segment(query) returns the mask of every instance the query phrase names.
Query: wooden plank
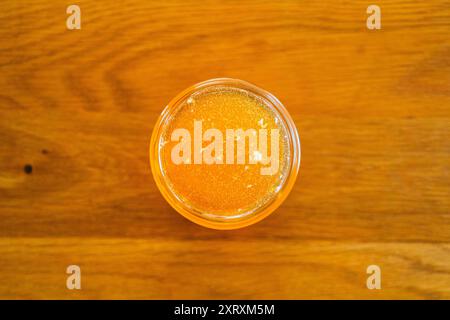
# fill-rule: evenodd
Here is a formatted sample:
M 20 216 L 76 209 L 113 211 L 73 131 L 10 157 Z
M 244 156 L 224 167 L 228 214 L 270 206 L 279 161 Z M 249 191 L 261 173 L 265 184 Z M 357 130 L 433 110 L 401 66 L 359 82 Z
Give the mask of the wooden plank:
M 218 240 L 191 240 L 181 241 L 152 239 L 134 240 L 127 239 L 43 238 L 14 238 L 0 240 L 2 256 L 1 266 L 3 280 L 0 284 L 0 290 L 9 297 L 42 298 L 102 298 L 207 299 L 213 297 L 219 299 L 245 299 L 257 297 L 261 299 L 358 298 L 378 299 L 383 298 L 446 298 L 450 293 L 447 285 L 450 280 L 449 265 L 449 244 L 374 243 L 285 240 L 281 241 L 265 240 L 242 241 L 238 239 Z M 375 261 L 383 269 L 382 290 L 367 290 L 366 285 L 366 264 Z M 65 268 L 76 261 L 82 271 L 81 290 L 67 290 L 65 286 L 66 277 Z

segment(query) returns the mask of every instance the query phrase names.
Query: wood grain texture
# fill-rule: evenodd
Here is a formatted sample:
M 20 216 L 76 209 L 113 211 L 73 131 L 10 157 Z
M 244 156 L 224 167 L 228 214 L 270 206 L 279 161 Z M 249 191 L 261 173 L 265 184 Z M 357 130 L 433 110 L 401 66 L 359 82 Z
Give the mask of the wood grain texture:
M 0 6 L 0 298 L 225 298 L 374 298 L 450 298 L 450 4 L 446 1 L 378 1 L 382 14 L 382 31 L 368 31 L 365 26 L 367 1 L 107 1 L 78 1 L 82 11 L 82 30 L 66 31 L 66 1 L 1 1 Z M 233 77 L 249 81 L 274 93 L 287 107 L 298 127 L 302 143 L 302 162 L 298 181 L 287 201 L 272 216 L 249 228 L 228 232 L 209 230 L 190 223 L 170 208 L 156 189 L 148 163 L 148 143 L 154 123 L 167 102 L 181 90 L 197 82 L 216 77 Z M 82 291 L 67 291 L 65 268 L 70 264 L 79 264 L 82 270 Z M 377 263 L 382 269 L 382 291 L 366 289 L 366 266 Z M 30 174 L 23 172 L 26 164 L 33 166 Z

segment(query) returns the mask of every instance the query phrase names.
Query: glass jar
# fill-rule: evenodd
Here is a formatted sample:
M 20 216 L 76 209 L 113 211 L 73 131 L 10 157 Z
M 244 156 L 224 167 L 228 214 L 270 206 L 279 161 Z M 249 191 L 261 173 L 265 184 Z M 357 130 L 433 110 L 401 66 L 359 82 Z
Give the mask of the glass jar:
M 153 131 L 150 144 L 150 165 L 156 183 L 163 196 L 174 209 L 188 219 L 200 225 L 215 229 L 236 229 L 256 223 L 271 214 L 284 201 L 294 185 L 299 170 L 301 154 L 299 135 L 292 119 L 280 101 L 270 93 L 245 81 L 227 78 L 217 78 L 198 83 L 181 92 L 168 104 L 159 117 Z M 270 147 L 266 146 L 270 136 Z

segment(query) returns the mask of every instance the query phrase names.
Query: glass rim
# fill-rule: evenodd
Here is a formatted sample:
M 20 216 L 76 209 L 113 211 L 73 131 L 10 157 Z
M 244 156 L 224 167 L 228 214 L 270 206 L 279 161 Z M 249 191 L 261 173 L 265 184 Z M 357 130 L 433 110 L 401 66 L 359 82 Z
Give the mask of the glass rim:
M 294 122 L 284 105 L 271 93 L 252 84 L 242 80 L 230 78 L 214 78 L 193 85 L 182 91 L 171 100 L 160 114 L 153 129 L 149 149 L 149 157 L 152 174 L 158 188 L 165 199 L 171 206 L 175 210 L 189 220 L 202 226 L 214 229 L 225 230 L 241 228 L 255 223 L 265 218 L 278 208 L 286 198 L 294 186 L 300 166 L 301 152 L 300 139 Z M 250 214 L 237 219 L 223 220 L 219 220 L 208 218 L 206 214 L 202 215 L 202 212 L 186 205 L 168 186 L 160 162 L 159 142 L 165 123 L 177 108 L 182 101 L 189 96 L 200 90 L 213 86 L 219 85 L 223 85 L 246 90 L 271 102 L 268 106 L 275 109 L 284 123 L 288 134 L 290 153 L 289 166 L 287 170 L 287 176 L 281 184 L 279 189 L 269 201 L 260 207 L 256 207 L 255 211 Z

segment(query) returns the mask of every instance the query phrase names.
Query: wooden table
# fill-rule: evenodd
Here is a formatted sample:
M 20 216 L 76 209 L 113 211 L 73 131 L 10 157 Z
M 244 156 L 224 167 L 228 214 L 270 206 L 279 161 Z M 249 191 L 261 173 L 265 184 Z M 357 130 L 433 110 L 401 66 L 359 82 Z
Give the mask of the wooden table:
M 2 1 L 0 13 L 0 298 L 138 298 L 162 299 L 183 298 L 243 299 L 354 298 L 450 298 L 450 4 L 446 1 L 378 1 L 382 17 L 382 30 L 366 29 L 368 1 L 118 1 L 76 1 L 81 8 L 82 30 L 66 30 L 66 1 L 17 1 Z M 256 225 L 236 231 L 218 231 L 202 228 L 181 217 L 163 200 L 152 179 L 148 161 L 148 143 L 154 123 L 168 101 L 187 86 L 214 77 L 231 77 L 246 80 L 274 93 L 287 107 L 298 127 L 302 144 L 302 161 L 299 178 L 289 198 L 273 215 Z M 366 267 L 373 264 L 381 266 L 382 290 L 366 289 Z M 66 289 L 67 265 L 80 265 L 82 290 Z

